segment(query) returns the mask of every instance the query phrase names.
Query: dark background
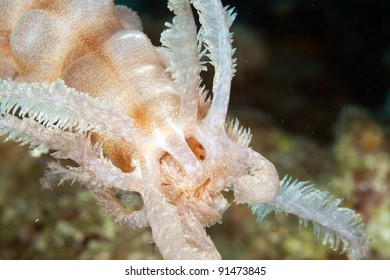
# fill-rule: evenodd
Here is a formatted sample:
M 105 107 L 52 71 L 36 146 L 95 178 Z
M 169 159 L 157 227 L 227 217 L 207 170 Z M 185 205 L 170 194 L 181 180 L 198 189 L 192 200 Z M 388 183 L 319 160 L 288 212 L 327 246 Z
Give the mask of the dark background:
M 329 142 L 332 138 L 332 131 L 336 116 L 346 106 L 352 104 L 364 107 L 379 121 L 388 122 L 390 114 L 384 104 L 389 87 L 390 61 L 390 1 L 340 1 L 266 0 L 260 1 L 223 1 L 225 5 L 235 6 L 238 14 L 233 30 L 238 26 L 244 26 L 250 30 L 253 36 L 260 39 L 266 51 L 266 66 L 260 65 L 257 74 L 253 71 L 244 77 L 247 89 L 232 87 L 231 107 L 256 107 L 270 114 L 274 119 L 288 130 L 316 137 L 320 141 Z M 166 7 L 166 1 L 157 1 L 133 0 L 131 1 L 116 1 L 117 4 L 124 4 L 139 12 L 144 21 L 146 34 L 150 28 L 147 23 L 152 21 L 153 29 L 164 30 L 163 22 L 171 20 L 171 14 Z M 243 57 L 238 57 L 238 71 L 236 79 L 240 79 L 240 72 L 245 66 L 243 61 L 250 60 L 254 53 L 246 52 Z M 153 41 L 158 44 L 158 36 L 151 35 Z M 151 20 L 145 22 L 145 17 Z M 236 37 L 241 35 L 236 31 Z

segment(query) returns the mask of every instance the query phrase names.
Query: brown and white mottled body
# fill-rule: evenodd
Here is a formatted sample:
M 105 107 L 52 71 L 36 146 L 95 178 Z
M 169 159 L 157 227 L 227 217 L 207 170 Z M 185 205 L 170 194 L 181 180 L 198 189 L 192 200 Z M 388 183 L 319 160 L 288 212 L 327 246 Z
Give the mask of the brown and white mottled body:
M 279 188 L 279 179 L 274 166 L 262 156 L 249 148 L 250 134 L 233 124 L 225 124 L 231 80 L 234 68 L 229 27 L 235 15 L 223 8 L 219 0 L 191 1 L 200 14 L 200 21 L 203 26 L 203 41 L 215 71 L 212 102 L 204 100 L 199 73 L 203 68 L 199 60 L 196 30 L 189 1 L 185 0 L 169 1 L 169 7 L 176 15 L 174 22 L 162 37 L 163 48 L 155 48 L 144 33 L 137 15 L 127 8 L 114 6 L 111 0 L 23 1 L 0 0 L 0 78 L 14 81 L 3 80 L 0 88 L 3 98 L 8 98 L 8 92 L 19 92 L 26 88 L 30 95 L 47 100 L 40 89 L 48 91 L 53 106 L 62 106 L 67 110 L 86 115 L 84 121 L 89 123 L 80 129 L 84 138 L 80 139 L 72 134 L 72 127 L 59 127 L 55 121 L 46 120 L 44 114 L 36 115 L 25 112 L 22 116 L 37 121 L 24 128 L 25 137 L 33 137 L 80 165 L 80 172 L 69 171 L 71 177 L 91 188 L 115 219 L 132 227 L 151 226 L 155 242 L 165 258 L 220 258 L 219 254 L 204 229 L 220 220 L 228 205 L 221 192 L 225 190 L 234 190 L 237 203 L 265 202 L 271 199 Z M 145 206 L 141 210 L 127 215 L 116 201 L 110 201 L 109 188 L 140 192 Z M 92 141 L 99 141 L 102 145 L 104 153 L 115 166 L 94 155 L 94 150 L 86 154 L 91 138 L 85 137 L 86 127 L 91 127 Z M 61 103 L 67 98 L 75 103 L 72 108 Z M 3 121 L 3 127 L 17 121 L 10 118 Z M 75 152 L 79 140 L 85 152 Z M 101 107 L 95 118 L 87 114 Z M 116 112 L 107 111 L 103 104 L 109 104 Z M 33 135 L 31 128 L 35 126 L 40 135 Z M 85 97 L 80 93 L 80 102 L 76 102 L 78 92 L 87 93 Z M 95 189 L 97 185 L 105 185 L 105 191 Z M 57 79 L 63 80 L 66 85 L 58 84 Z M 216 32 L 209 26 L 215 23 Z M 66 117 L 72 120 L 72 112 Z M 124 134 L 114 135 L 116 130 Z M 11 109 L 4 108 L 7 114 Z
M 33 82 L 51 82 L 62 78 L 68 86 L 97 98 L 110 100 L 118 111 L 131 117 L 138 128 L 149 135 L 157 130 L 161 133 L 169 134 L 169 123 L 174 123 L 177 117 L 180 99 L 178 90 L 165 70 L 161 59 L 155 48 L 142 30 L 138 15 L 121 6 L 115 7 L 111 1 L 4 1 L 9 5 L 1 10 L 5 13 L 1 26 L 7 27 L 1 33 L 6 41 L 2 53 L 8 54 L 3 60 L 14 62 L 2 64 L 10 66 L 3 70 L 0 76 L 14 78 L 18 81 Z M 121 141 L 114 144 L 104 141 L 107 154 L 125 171 L 130 171 L 131 153 L 131 146 Z

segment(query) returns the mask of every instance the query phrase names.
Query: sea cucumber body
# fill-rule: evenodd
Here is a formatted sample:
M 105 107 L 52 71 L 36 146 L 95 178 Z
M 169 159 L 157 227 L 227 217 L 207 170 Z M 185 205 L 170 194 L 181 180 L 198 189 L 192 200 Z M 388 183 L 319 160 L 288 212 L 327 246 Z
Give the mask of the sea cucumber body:
M 119 111 L 131 117 L 136 127 L 148 135 L 157 134 L 164 137 L 172 133 L 172 127 L 176 120 L 180 104 L 180 92 L 165 69 L 159 54 L 144 33 L 138 16 L 130 10 L 122 6 L 114 6 L 113 1 L 104 0 L 92 1 L 14 1 L 2 0 L 0 4 L 0 62 L 4 65 L 0 67 L 0 77 L 26 82 L 50 82 L 62 78 L 68 86 L 102 100 L 107 100 Z M 107 141 L 103 135 L 98 135 L 104 145 L 106 154 L 124 171 L 131 171 L 131 145 L 122 141 L 114 143 Z
M 235 17 L 231 10 L 225 9 L 219 0 L 168 0 L 168 6 L 176 15 L 161 36 L 162 48 L 155 48 L 144 33 L 138 16 L 126 7 L 114 7 L 113 0 L 40 0 L 22 1 L 0 0 L 0 69 L 2 106 L 1 111 L 4 116 L 4 126 L 13 126 L 19 122 L 23 122 L 22 135 L 34 144 L 42 142 L 45 148 L 57 151 L 53 156 L 60 159 L 69 158 L 80 166 L 65 168 L 57 163 L 52 164 L 43 181 L 44 185 L 50 185 L 63 173 L 63 178 L 81 182 L 93 191 L 101 203 L 116 220 L 128 226 L 138 228 L 147 224 L 151 227 L 154 240 L 165 258 L 197 259 L 221 257 L 204 228 L 219 222 L 230 203 L 223 196 L 222 191 L 234 191 L 236 203 L 267 202 L 278 192 L 279 180 L 275 166 L 249 147 L 251 136 L 249 131 L 239 127 L 238 122 L 225 123 L 234 66 L 232 42 L 229 27 Z M 129 213 L 110 189 L 140 193 L 144 204 L 141 210 Z M 214 69 L 212 100 L 208 99 L 207 92 L 201 86 L 200 72 L 208 68 L 202 62 L 202 56 L 208 57 Z M 197 10 L 202 28 L 197 31 L 191 5 Z M 34 101 L 38 94 L 43 98 Z
M 217 259 L 221 257 L 205 228 L 221 221 L 222 215 L 229 205 L 222 192 L 234 191 L 235 203 L 252 204 L 252 209 L 261 221 L 271 211 L 298 214 L 305 225 L 309 219 L 314 222 L 314 231 L 336 250 L 341 242 L 352 258 L 363 256 L 368 251 L 367 234 L 356 213 L 348 209 L 339 208 L 339 200 L 302 182 L 283 179 L 280 192 L 278 174 L 273 164 L 250 147 L 251 135 L 249 130 L 240 127 L 238 120 L 226 123 L 231 83 L 235 68 L 233 37 L 229 29 L 236 16 L 234 10 L 223 6 L 220 0 L 168 0 L 168 7 L 175 15 L 160 36 L 161 48 L 155 48 L 142 30 L 141 22 L 135 13 L 124 7 L 115 7 L 113 0 L 0 0 L 0 136 L 6 135 L 8 140 L 30 145 L 36 155 L 49 150 L 54 159 L 41 181 L 43 188 L 49 188 L 67 181 L 80 183 L 92 191 L 99 203 L 119 224 L 136 229 L 150 226 L 154 241 L 165 259 Z M 128 195 L 139 194 L 144 204 L 134 211 L 120 198 L 122 193 Z M 207 71 L 211 65 L 214 73 L 210 96 L 201 85 L 201 71 Z M 198 13 L 198 21 L 194 20 L 193 9 Z

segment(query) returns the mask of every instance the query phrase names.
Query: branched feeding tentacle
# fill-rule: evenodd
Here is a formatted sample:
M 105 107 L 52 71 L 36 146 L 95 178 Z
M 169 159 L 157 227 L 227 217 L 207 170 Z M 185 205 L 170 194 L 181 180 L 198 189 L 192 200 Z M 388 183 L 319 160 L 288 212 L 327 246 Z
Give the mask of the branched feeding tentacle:
M 108 160 L 102 154 L 101 150 L 94 148 L 87 136 L 64 131 L 58 128 L 48 128 L 30 119 L 20 119 L 11 115 L 8 115 L 0 118 L 0 135 L 8 134 L 6 140 L 10 140 L 21 143 L 21 145 L 30 144 L 31 148 L 39 147 L 43 142 L 48 149 L 57 150 L 52 155 L 57 158 L 67 158 L 71 159 L 87 170 L 93 173 L 103 185 L 107 185 L 128 191 L 137 191 L 142 184 L 140 175 L 137 171 L 130 173 L 123 173 Z M 133 182 L 133 187 L 126 183 L 126 182 Z
M 129 142 L 141 144 L 147 142 L 147 136 L 136 128 L 131 118 L 117 113 L 115 109 L 110 106 L 108 102 L 100 102 L 84 93 L 78 91 L 69 87 L 61 80 L 51 83 L 26 83 L 0 79 L 0 114 L 9 114 L 16 115 L 21 118 L 30 118 L 47 127 L 55 127 L 64 130 L 70 130 L 81 134 L 92 131 L 106 134 L 113 140 L 122 138 Z M 109 125 L 113 123 L 116 125 Z
M 192 0 L 191 2 L 198 12 L 200 21 L 202 28 L 199 35 L 207 51 L 206 55 L 210 58 L 210 63 L 215 67 L 215 73 L 213 81 L 213 99 L 205 121 L 212 127 L 219 129 L 223 127 L 225 122 L 228 106 L 231 80 L 234 72 L 234 61 L 232 58 L 234 51 L 231 45 L 232 37 L 229 32 L 229 28 L 233 21 L 236 15 L 231 8 L 227 13 L 219 0 L 202 1 L 198 0 Z
M 68 167 L 66 168 L 62 166 L 57 162 L 50 162 L 44 176 L 41 180 L 42 188 L 50 188 L 56 185 L 60 185 L 68 181 L 72 184 L 78 182 L 93 192 L 98 202 L 105 210 L 107 214 L 111 215 L 114 219 L 114 221 L 124 226 L 135 229 L 144 228 L 148 226 L 145 210 L 143 208 L 137 211 L 133 211 L 131 212 L 116 198 L 111 189 L 104 185 L 106 183 L 101 181 L 89 171 L 82 167 Z
M 169 64 L 167 71 L 171 72 L 175 82 L 183 91 L 181 98 L 181 104 L 178 121 L 182 125 L 184 129 L 188 129 L 191 131 L 196 124 L 197 119 L 198 95 L 201 79 L 199 74 L 201 70 L 201 66 L 198 57 L 198 53 L 196 27 L 190 4 L 188 0 L 169 0 L 168 5 L 169 9 L 176 13 L 172 24 L 166 24 L 168 29 L 164 30 L 160 40 L 165 47 Z M 186 43 L 190 47 L 183 48 Z
M 307 182 L 292 181 L 292 178 L 285 176 L 281 181 L 281 189 L 273 199 L 267 203 L 254 203 L 250 205 L 252 211 L 257 217 L 259 223 L 271 212 L 279 213 L 284 212 L 293 214 L 299 217 L 301 225 L 307 226 L 308 221 L 313 221 L 314 231 L 317 237 L 322 239 L 324 245 L 330 243 L 331 249 L 338 250 L 343 242 L 342 253 L 348 252 L 349 259 L 358 259 L 364 256 L 368 250 L 367 232 L 361 219 L 360 215 L 347 208 L 340 208 L 341 199 L 335 199 L 327 192 L 323 192 L 316 189 Z

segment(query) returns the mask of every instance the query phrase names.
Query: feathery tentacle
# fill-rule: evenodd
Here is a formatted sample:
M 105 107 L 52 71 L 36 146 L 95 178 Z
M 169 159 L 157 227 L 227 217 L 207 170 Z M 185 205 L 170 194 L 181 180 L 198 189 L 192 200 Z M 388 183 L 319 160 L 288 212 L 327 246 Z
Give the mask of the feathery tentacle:
M 282 212 L 291 213 L 299 217 L 301 225 L 307 226 L 308 221 L 312 221 L 315 234 L 318 238 L 322 238 L 323 244 L 330 243 L 332 249 L 338 250 L 343 242 L 342 253 L 348 252 L 349 259 L 358 259 L 362 257 L 366 254 L 368 249 L 367 232 L 361 219 L 360 215 L 347 208 L 340 208 L 341 199 L 335 199 L 327 192 L 323 192 L 316 189 L 307 182 L 294 181 L 290 178 L 286 176 L 281 181 L 281 189 L 273 199 L 267 203 L 254 203 L 250 205 L 252 211 L 257 217 L 259 224 L 269 213 L 274 212 L 278 213 Z
M 196 27 L 190 4 L 188 0 L 170 0 L 168 3 L 168 8 L 175 13 L 172 24 L 166 23 L 167 29 L 162 32 L 160 41 L 166 48 L 165 52 L 168 60 L 168 66 L 167 71 L 172 73 L 175 83 L 182 91 L 180 109 L 178 119 L 178 123 L 182 125 L 184 129 L 192 131 L 197 122 L 198 94 L 201 80 L 199 75 L 201 67 L 198 56 L 197 40 Z M 189 46 L 184 48 L 183 45 Z
M 219 129 L 224 127 L 228 107 L 231 81 L 234 71 L 234 61 L 232 58 L 234 51 L 231 45 L 232 39 L 229 29 L 236 15 L 232 10 L 226 11 L 219 0 L 201 1 L 203 0 L 192 0 L 191 2 L 198 12 L 199 16 L 199 20 L 202 26 L 199 35 L 207 51 L 206 55 L 210 58 L 210 63 L 214 66 L 215 72 L 212 91 L 213 97 L 211 105 L 205 120 L 210 126 Z

